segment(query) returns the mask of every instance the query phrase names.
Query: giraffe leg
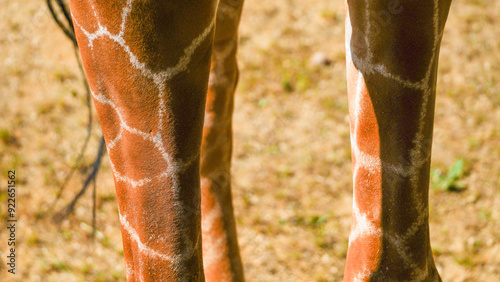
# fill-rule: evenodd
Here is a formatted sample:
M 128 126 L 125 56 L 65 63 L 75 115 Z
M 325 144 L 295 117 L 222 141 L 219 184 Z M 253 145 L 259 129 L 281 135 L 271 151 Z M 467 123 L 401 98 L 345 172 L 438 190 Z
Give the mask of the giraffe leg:
M 202 260 L 199 164 L 204 112 L 212 49 L 217 1 L 152 1 L 93 1 L 71 0 L 71 5 L 78 43 L 110 157 L 116 185 L 128 281 L 204 281 Z
M 396 0 L 346 0 L 346 30 L 347 70 L 354 186 L 353 213 L 344 281 L 441 281 L 434 264 L 429 237 L 428 212 L 428 189 L 438 55 L 440 43 L 451 0 L 400 1 Z
M 201 157 L 202 225 L 203 259 L 206 281 L 244 281 L 243 270 L 238 247 L 231 195 L 230 170 L 232 146 L 232 120 L 234 93 L 238 78 L 238 71 L 236 59 L 238 27 L 243 4 L 243 0 L 222 0 L 218 7 L 212 64 L 207 98 Z

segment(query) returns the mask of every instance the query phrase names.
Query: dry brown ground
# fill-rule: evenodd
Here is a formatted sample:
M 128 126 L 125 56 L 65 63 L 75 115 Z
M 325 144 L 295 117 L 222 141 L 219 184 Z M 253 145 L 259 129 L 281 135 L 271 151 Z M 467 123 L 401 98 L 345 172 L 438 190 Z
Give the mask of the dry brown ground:
M 248 281 L 341 281 L 346 253 L 351 206 L 351 176 L 344 52 L 343 1 L 316 1 L 298 0 L 250 1 L 246 4 L 241 31 L 240 65 L 242 73 L 236 101 L 235 122 L 234 197 L 241 249 Z M 105 161 L 98 179 L 98 237 L 91 240 L 91 208 L 90 193 L 81 201 L 72 217 L 57 225 L 50 220 L 48 210 L 61 183 L 71 168 L 84 139 L 87 116 L 83 89 L 70 44 L 51 20 L 43 0 L 16 1 L 0 0 L 0 206 L 0 216 L 5 223 L 7 169 L 17 170 L 18 274 L 6 276 L 7 231 L 0 227 L 0 281 L 108 281 L 125 279 L 117 208 L 109 162 Z M 454 0 L 441 49 L 432 167 L 446 171 L 459 159 L 465 160 L 465 174 L 460 178 L 468 189 L 459 193 L 430 189 L 431 239 L 436 262 L 444 281 L 500 281 L 500 106 L 500 44 L 500 1 L 472 0 Z M 69 200 L 81 185 L 81 174 L 73 178 L 58 207 Z M 96 149 L 99 132 L 95 130 L 81 172 L 89 167 Z M 312 66 L 309 59 L 315 52 L 323 52 L 333 63 L 329 66 Z

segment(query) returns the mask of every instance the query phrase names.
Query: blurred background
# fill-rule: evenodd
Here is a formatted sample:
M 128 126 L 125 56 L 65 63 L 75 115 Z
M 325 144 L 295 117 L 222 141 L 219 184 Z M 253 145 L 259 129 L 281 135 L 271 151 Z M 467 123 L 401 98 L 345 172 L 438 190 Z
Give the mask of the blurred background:
M 248 281 L 341 281 L 348 242 L 352 196 L 351 164 L 345 70 L 343 1 L 287 0 L 266 1 L 248 0 L 242 18 L 239 57 L 241 71 L 234 118 L 233 194 L 242 256 Z M 71 43 L 53 21 L 44 1 L 40 0 L 0 1 L 0 218 L 5 223 L 7 218 L 7 171 L 14 168 L 17 173 L 17 275 L 7 274 L 7 228 L 0 228 L 0 281 L 125 281 L 125 272 L 117 206 L 110 166 L 106 154 L 97 181 L 97 235 L 92 237 L 92 194 L 89 190 L 76 206 L 75 213 L 57 225 L 50 217 L 71 200 L 80 188 L 96 154 L 100 133 L 96 115 L 92 115 L 95 125 L 85 157 L 54 209 L 50 210 L 59 188 L 75 163 L 85 138 L 88 119 L 85 92 Z M 472 0 L 454 0 L 446 27 L 440 56 L 430 194 L 431 241 L 436 263 L 444 281 L 500 281 L 500 66 L 500 1 Z

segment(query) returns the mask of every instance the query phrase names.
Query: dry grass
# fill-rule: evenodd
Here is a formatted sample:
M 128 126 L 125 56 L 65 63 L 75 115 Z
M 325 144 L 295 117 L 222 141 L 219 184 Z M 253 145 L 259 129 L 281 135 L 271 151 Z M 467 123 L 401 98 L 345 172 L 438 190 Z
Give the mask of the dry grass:
M 237 96 L 235 116 L 234 197 L 241 249 L 248 281 L 341 281 L 347 246 L 351 206 L 351 176 L 343 39 L 343 1 L 317 1 L 313 6 L 306 0 L 278 0 L 264 2 L 248 1 L 242 22 L 240 57 L 241 78 Z M 50 220 L 49 208 L 61 183 L 73 164 L 85 135 L 86 114 L 84 92 L 70 45 L 52 21 L 43 1 L 27 0 L 22 1 L 0 1 L 0 98 L 0 218 L 6 218 L 6 193 L 7 169 L 15 168 L 18 175 L 18 272 L 15 281 L 109 281 L 125 279 L 116 201 L 109 164 L 106 160 L 98 179 L 98 237 L 91 239 L 91 209 L 90 192 L 78 206 L 75 215 L 58 226 Z M 445 171 L 459 159 L 465 160 L 465 173 L 460 179 L 468 188 L 458 194 L 430 187 L 431 240 L 436 261 L 444 281 L 497 281 L 500 277 L 500 128 L 500 42 L 499 1 L 455 0 L 452 6 L 441 51 L 432 167 Z M 0 281 L 13 280 L 6 272 L 7 231 L 0 227 Z M 81 171 L 87 170 L 97 147 L 99 134 L 96 129 Z M 333 63 L 328 66 L 310 65 L 310 58 L 317 52 L 323 52 Z M 81 174 L 73 179 L 58 208 L 79 189 L 82 178 Z

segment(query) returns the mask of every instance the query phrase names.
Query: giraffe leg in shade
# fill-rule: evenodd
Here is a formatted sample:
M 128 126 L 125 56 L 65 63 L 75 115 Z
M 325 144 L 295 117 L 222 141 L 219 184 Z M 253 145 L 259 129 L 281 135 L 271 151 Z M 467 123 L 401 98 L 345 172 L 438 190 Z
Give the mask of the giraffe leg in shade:
M 420 1 L 348 0 L 346 6 L 346 32 L 347 68 L 354 188 L 352 224 L 344 280 L 349 281 L 441 281 L 435 267 L 430 246 L 428 218 L 428 194 L 430 155 L 431 150 L 437 63 L 440 43 L 451 0 L 433 0 Z M 380 14 L 385 14 L 385 21 L 380 21 Z
M 218 7 L 212 62 L 207 99 L 201 156 L 201 171 L 203 260 L 206 281 L 244 281 L 243 269 L 238 247 L 237 237 L 231 195 L 231 176 L 230 172 L 232 147 L 232 118 L 234 99 L 234 93 L 238 78 L 238 71 L 236 59 L 238 27 L 243 4 L 243 0 L 222 0 Z

